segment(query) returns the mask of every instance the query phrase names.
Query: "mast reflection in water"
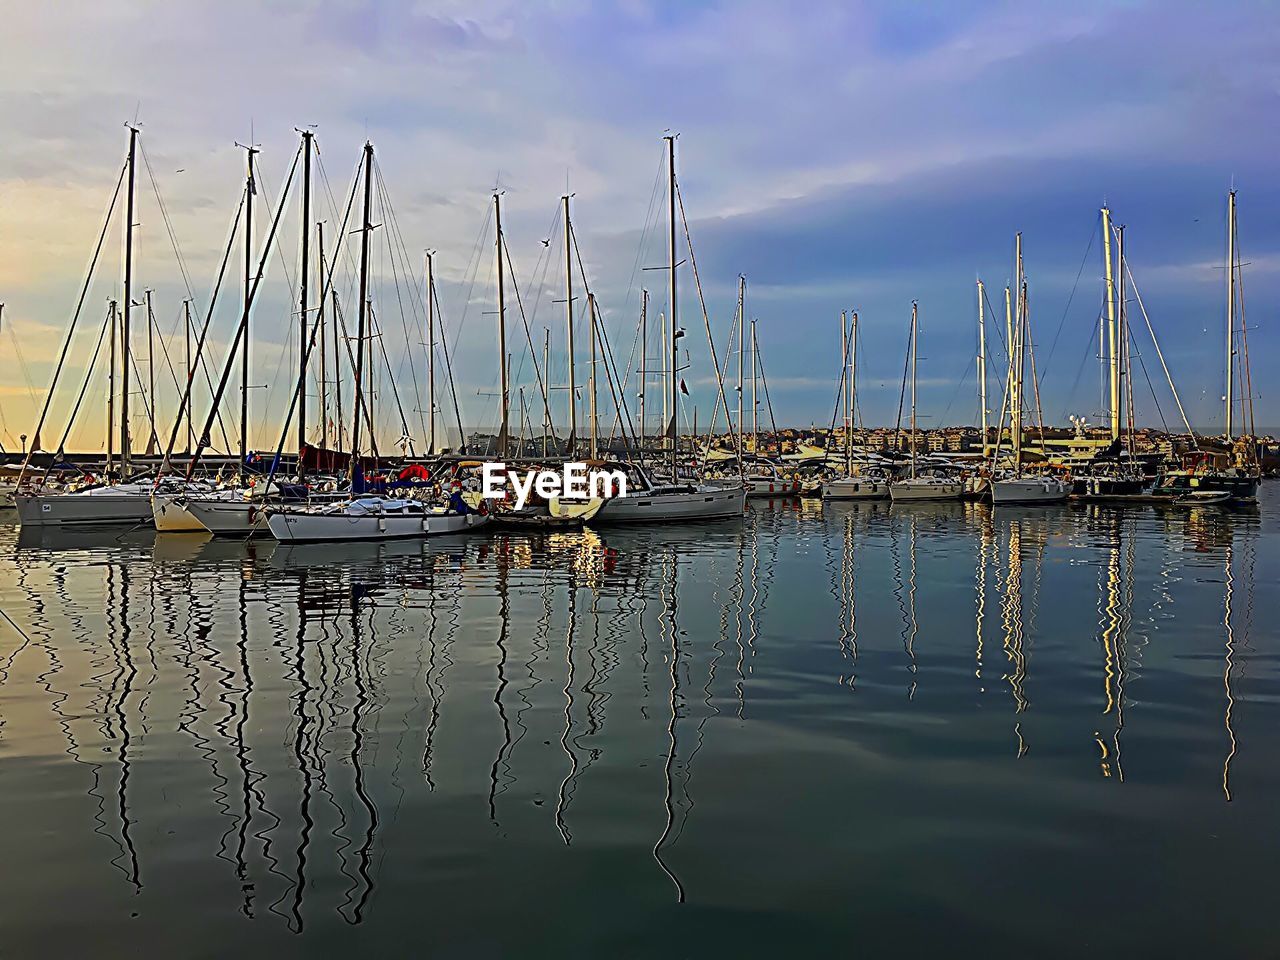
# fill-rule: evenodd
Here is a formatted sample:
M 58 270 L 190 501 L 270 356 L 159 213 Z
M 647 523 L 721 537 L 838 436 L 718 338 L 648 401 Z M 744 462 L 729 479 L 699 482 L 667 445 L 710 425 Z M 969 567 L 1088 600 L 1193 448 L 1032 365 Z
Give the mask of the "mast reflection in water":
M 423 542 L 282 547 L 129 532 L 25 535 L 0 527 L 0 605 L 17 627 L 0 622 L 0 813 L 5 821 L 0 922 L 13 955 L 138 952 L 196 955 L 338 952 L 772 955 L 802 947 L 896 949 L 908 923 L 914 950 L 949 950 L 967 932 L 994 955 L 1097 951 L 1096 932 L 1070 919 L 1111 905 L 1103 952 L 1248 954 L 1275 940 L 1266 870 L 1280 848 L 1269 814 L 1280 792 L 1277 631 L 1254 607 L 1280 570 L 1280 540 L 1266 518 L 1275 496 L 1265 487 L 1259 512 L 1056 507 L 1024 510 L 967 503 L 754 504 L 744 520 L 677 527 L 441 538 Z

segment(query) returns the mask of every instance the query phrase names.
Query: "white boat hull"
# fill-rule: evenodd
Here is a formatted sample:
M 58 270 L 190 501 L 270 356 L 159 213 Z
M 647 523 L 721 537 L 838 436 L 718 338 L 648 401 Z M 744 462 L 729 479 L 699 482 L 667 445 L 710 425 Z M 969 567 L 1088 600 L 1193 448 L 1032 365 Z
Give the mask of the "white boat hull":
M 874 500 L 883 499 L 890 496 L 888 481 L 861 477 L 842 477 L 822 483 L 821 493 L 822 499 L 861 500 Z
M 477 514 L 460 515 L 451 513 L 375 514 L 320 513 L 307 510 L 278 510 L 271 513 L 266 521 L 271 533 L 280 543 L 298 543 L 328 541 L 370 541 L 404 539 L 463 533 L 484 527 L 490 521 L 488 516 Z
M 904 480 L 889 485 L 890 499 L 895 502 L 906 501 L 925 501 L 952 500 L 960 498 L 964 488 L 963 483 L 956 481 Z
M 20 494 L 14 497 L 20 524 L 24 526 L 85 526 L 130 525 L 152 522 L 151 498 L 145 494 L 103 494 L 93 495 L 69 493 L 65 494 Z
M 721 519 L 741 516 L 745 508 L 746 492 L 743 487 L 720 487 L 705 485 L 692 491 L 652 492 L 635 492 L 605 500 L 591 521 L 591 525 L 602 524 Z M 561 501 L 558 497 L 549 501 L 550 512 L 556 516 L 566 515 L 580 506 L 581 501 Z
M 208 530 L 186 506 L 188 494 L 154 494 L 151 499 L 154 524 L 157 532 L 174 533 L 194 533 L 207 534 Z
M 216 536 L 234 536 L 245 537 L 257 535 L 266 535 L 268 531 L 262 502 L 239 498 L 233 499 L 201 498 L 191 498 L 187 500 L 186 508 L 206 530 Z
M 994 480 L 990 486 L 993 504 L 1045 504 L 1065 501 L 1070 491 L 1070 485 L 1056 478 L 1047 477 Z
M 776 478 L 756 477 L 747 477 L 746 482 L 746 495 L 750 498 L 775 498 L 799 496 L 801 492 L 801 485 L 799 481 Z

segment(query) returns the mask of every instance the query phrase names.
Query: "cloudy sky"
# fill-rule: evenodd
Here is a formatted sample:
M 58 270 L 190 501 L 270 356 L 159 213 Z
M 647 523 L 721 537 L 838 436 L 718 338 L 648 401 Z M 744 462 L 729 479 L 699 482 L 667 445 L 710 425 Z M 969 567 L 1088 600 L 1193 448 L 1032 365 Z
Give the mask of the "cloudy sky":
M 559 197 L 572 191 L 576 234 L 619 365 L 633 364 L 641 285 L 651 288 L 651 330 L 667 307 L 664 274 L 641 269 L 664 264 L 662 134 L 677 131 L 681 188 L 717 349 L 724 353 L 741 273 L 779 423 L 829 422 L 839 368 L 839 311 L 860 311 L 860 403 L 868 424 L 895 419 L 911 301 L 921 304 L 921 422 L 975 423 L 976 277 L 999 303 L 1012 270 L 1013 234 L 1023 232 L 1044 417 L 1099 416 L 1096 328 L 1102 289 L 1098 207 L 1106 201 L 1125 230 L 1132 274 L 1187 410 L 1198 429 L 1222 429 L 1225 197 L 1236 186 L 1258 425 L 1280 425 L 1280 400 L 1265 378 L 1280 348 L 1272 311 L 1280 294 L 1280 126 L 1280 10 L 1270 3 L 1050 2 L 619 2 L 486 0 L 113 3 L 6 4 L 6 49 L 0 65 L 0 303 L 0 441 L 11 449 L 35 421 L 124 157 L 127 122 L 139 122 L 147 161 L 138 177 L 138 287 L 152 287 L 157 325 L 173 363 L 180 363 L 179 317 L 186 288 L 170 226 L 199 310 L 205 310 L 244 183 L 243 142 L 260 145 L 259 242 L 298 145 L 295 128 L 314 124 L 323 163 L 320 215 L 335 233 L 364 140 L 374 142 L 380 175 L 373 297 L 412 435 L 422 433 L 411 381 L 422 376 L 420 280 L 393 269 L 433 248 L 463 420 L 492 422 L 496 379 L 492 193 L 502 189 L 504 230 L 533 341 L 552 329 L 552 381 L 564 383 Z M 254 315 L 253 434 L 258 445 L 274 444 L 297 340 L 291 306 L 299 239 L 296 201 L 290 201 Z M 120 295 L 122 216 L 115 216 L 44 441 L 50 447 L 82 382 L 110 297 Z M 680 309 L 691 368 L 684 373 L 703 424 L 711 412 L 714 380 L 691 271 L 684 265 Z M 1135 298 L 1135 398 L 1142 423 L 1177 417 Z M 94 373 L 71 445 L 100 447 L 105 417 L 105 374 Z M 240 281 L 233 275 L 212 323 L 214 375 L 222 365 Z M 532 404 L 534 389 L 519 312 L 509 303 L 511 349 Z M 157 346 L 160 422 L 173 418 L 172 380 Z M 351 261 L 341 258 L 345 313 L 355 315 Z M 396 435 L 399 416 L 384 385 L 380 420 Z M 145 330 L 133 347 L 145 377 Z

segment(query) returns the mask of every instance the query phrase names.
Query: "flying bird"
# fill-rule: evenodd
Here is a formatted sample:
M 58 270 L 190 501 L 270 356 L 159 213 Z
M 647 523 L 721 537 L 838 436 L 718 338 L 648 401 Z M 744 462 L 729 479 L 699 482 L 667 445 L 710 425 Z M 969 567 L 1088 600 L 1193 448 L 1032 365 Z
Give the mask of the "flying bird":
M 541 241 L 544 246 L 544 247 L 548 247 L 550 242 L 550 238 L 546 238 Z

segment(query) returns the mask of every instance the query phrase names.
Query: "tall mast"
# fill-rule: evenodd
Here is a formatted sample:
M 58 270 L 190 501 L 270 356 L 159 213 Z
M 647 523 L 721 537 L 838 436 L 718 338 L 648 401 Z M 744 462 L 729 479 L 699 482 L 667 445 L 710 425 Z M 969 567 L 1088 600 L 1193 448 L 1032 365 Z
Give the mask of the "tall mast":
M 497 442 L 497 455 L 503 457 L 508 456 L 509 436 L 509 405 L 510 397 L 505 321 L 505 282 L 503 248 L 503 238 L 501 222 L 500 194 L 495 191 L 494 200 L 496 231 L 498 321 L 498 344 L 500 356 L 500 424 Z
M 548 447 L 551 428 L 551 422 L 548 404 L 544 404 L 544 411 L 542 445 L 541 455 L 545 459 L 548 455 Z M 548 326 L 544 331 L 543 369 L 549 377 L 549 367 L 551 344 L 551 331 Z
M 598 459 L 598 431 L 596 367 L 597 349 L 596 310 L 594 294 L 588 291 L 588 312 L 590 328 L 589 341 L 590 345 L 589 384 L 588 398 L 589 406 L 590 440 L 590 455 L 593 460 Z
M 649 295 L 647 289 L 642 288 L 642 297 L 640 323 L 639 387 L 638 396 L 639 420 L 638 445 L 643 456 L 645 433 L 645 403 L 647 368 L 646 363 L 647 341 L 647 308 Z
M 1109 407 L 1111 439 L 1116 441 L 1120 436 L 1120 393 L 1119 338 L 1115 280 L 1113 270 L 1111 232 L 1111 216 L 1109 208 L 1105 206 L 1101 208 L 1106 285 L 1106 304 L 1109 351 Z
M 1017 300 L 1011 351 L 1011 384 L 1010 403 L 1012 436 L 1011 440 L 1016 471 L 1021 469 L 1023 407 L 1024 333 L 1025 318 L 1022 294 L 1023 284 L 1022 236 L 1019 231 L 1015 239 L 1016 261 L 1016 278 Z
M 848 452 L 850 428 L 849 409 L 847 386 L 849 351 L 849 331 L 847 321 L 847 311 L 841 311 L 840 322 L 842 349 L 842 369 L 841 382 L 842 386 L 839 392 L 839 405 L 843 427 L 843 442 L 846 452 L 845 459 L 847 472 L 850 462 L 850 457 Z
M 667 393 L 669 397 L 669 422 L 663 426 L 669 440 L 671 477 L 674 483 L 677 474 L 678 446 L 677 349 L 678 336 L 676 236 L 676 180 L 674 135 L 665 136 L 668 149 L 669 247 L 669 318 L 670 340 L 664 347 L 669 353 Z
M 661 359 L 662 385 L 661 393 L 662 401 L 661 437 L 664 450 L 666 445 L 667 431 L 667 426 L 669 418 L 670 392 L 667 385 L 670 378 L 668 370 L 670 355 L 668 348 L 668 329 L 665 312 L 660 312 L 661 346 L 659 353 Z
M 152 290 L 148 288 L 144 292 L 147 320 L 148 354 L 148 417 L 149 423 L 146 453 L 149 457 L 154 454 L 158 441 L 155 429 L 155 424 L 157 416 L 156 403 L 154 354 L 155 346 L 155 326 L 152 302 Z
M 913 300 L 911 322 L 911 392 L 912 400 L 910 424 L 911 430 L 911 478 L 915 479 L 917 475 L 917 454 L 916 450 L 917 424 L 917 372 L 918 356 L 917 341 L 918 337 L 917 310 L 917 302 Z
M 118 320 L 117 301 L 111 300 L 109 304 L 110 347 L 109 352 L 107 413 L 107 445 L 106 449 L 105 474 L 110 474 L 114 457 L 115 408 L 116 386 L 116 367 Z
M 428 342 L 428 389 L 429 423 L 428 453 L 434 455 L 436 448 L 435 355 L 434 269 L 433 264 L 434 252 L 426 252 L 426 283 Z
M 747 330 L 744 305 L 745 295 L 745 277 L 739 274 L 737 311 L 738 315 L 738 356 L 737 373 L 738 377 L 737 390 L 738 411 L 737 422 L 737 439 L 738 455 L 740 464 L 745 451 L 743 439 L 744 431 L 744 372 L 745 342 L 747 338 Z
M 128 183 L 125 242 L 124 303 L 121 318 L 121 334 L 122 356 L 120 407 L 120 451 L 121 475 L 126 478 L 130 470 L 131 446 L 129 430 L 130 356 L 130 314 L 132 302 L 133 256 L 133 238 L 135 211 L 135 181 L 137 128 L 131 126 L 128 155 Z
M 576 425 L 576 377 L 573 304 L 572 261 L 572 234 L 570 214 L 570 195 L 566 194 L 562 197 L 565 241 L 565 289 L 568 380 L 569 432 L 567 448 L 567 454 L 572 457 L 577 440 Z
M 758 413 L 757 382 L 759 374 L 759 351 L 756 330 L 756 320 L 752 319 L 750 326 L 752 345 L 752 378 L 751 382 L 752 404 L 752 452 L 758 455 L 759 451 L 758 428 Z
M 848 426 L 846 434 L 846 475 L 850 475 L 852 471 L 852 439 L 856 415 L 856 363 L 858 312 L 853 310 L 849 338 L 848 405 Z
M 319 392 L 321 420 L 320 429 L 320 445 L 322 449 L 328 449 L 329 438 L 328 433 L 329 418 L 328 385 L 325 303 L 324 291 L 326 279 L 323 234 L 323 222 L 318 222 L 316 226 L 318 263 L 321 282 L 321 288 L 317 303 L 319 335 L 320 374 L 319 379 Z
M 190 299 L 184 300 L 185 362 L 186 386 L 186 406 L 185 413 L 187 424 L 187 449 L 188 453 L 194 450 L 194 430 L 192 420 L 192 391 L 193 381 L 192 350 L 192 325 L 190 309 L 191 303 Z
M 364 178 L 363 225 L 361 236 L 357 337 L 354 374 L 353 379 L 355 397 L 353 408 L 349 476 L 354 481 L 359 457 L 364 351 L 368 310 L 368 271 L 371 225 L 373 148 L 371 142 L 366 142 L 364 149 Z
M 331 294 L 333 341 L 333 355 L 334 365 L 333 374 L 336 447 L 340 452 L 343 448 L 344 426 L 344 419 L 342 409 L 342 376 L 340 362 L 340 349 L 343 338 L 340 334 L 340 316 L 338 291 L 331 286 Z
M 257 195 L 253 169 L 255 156 L 258 151 L 252 145 L 245 148 L 247 156 L 247 165 L 244 248 L 244 288 L 243 297 L 245 321 L 241 360 L 241 379 L 240 454 L 239 477 L 242 486 L 245 481 L 248 446 L 248 417 L 250 334 L 248 319 L 251 299 L 253 236 L 252 228 L 253 198 Z
M 984 451 L 987 442 L 988 426 L 986 354 L 985 347 L 985 315 L 984 311 L 985 293 L 983 281 L 979 278 L 977 282 L 978 304 L 978 323 L 979 345 L 977 360 L 977 371 L 979 379 L 979 390 L 982 446 Z
M 1005 396 L 1004 403 L 1008 404 L 1012 400 L 1013 382 L 1014 350 L 1014 334 L 1012 296 L 1011 286 L 1006 283 L 1005 294 L 1006 343 L 1008 362 L 1005 383 Z M 997 435 L 996 450 L 998 454 L 1002 438 Z M 1002 406 L 1001 417 L 1001 425 L 1003 425 L 1004 408 Z
M 1117 301 L 1116 321 L 1118 352 L 1114 365 L 1119 373 L 1118 382 L 1119 386 L 1120 408 L 1124 413 L 1120 418 L 1121 425 L 1120 432 L 1123 436 L 1124 426 L 1129 422 L 1131 410 L 1128 401 L 1130 394 L 1126 388 L 1129 375 L 1128 364 L 1128 337 L 1126 321 L 1125 268 L 1124 245 L 1124 225 L 1118 225 L 1116 233 Z M 1132 430 L 1130 430 L 1130 443 L 1132 443 Z
M 1226 442 L 1230 443 L 1233 438 L 1233 419 L 1235 367 L 1235 189 L 1226 195 Z
M 309 257 L 311 175 L 311 161 L 313 142 L 313 132 L 305 129 L 302 133 L 303 141 L 303 181 L 302 188 L 300 274 L 299 321 L 299 382 L 298 405 L 298 475 L 302 476 L 302 452 L 306 444 L 306 369 L 308 333 L 307 316 L 309 297 L 308 283 L 310 262 Z

